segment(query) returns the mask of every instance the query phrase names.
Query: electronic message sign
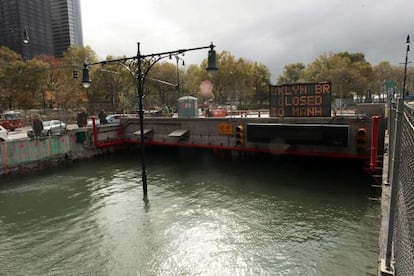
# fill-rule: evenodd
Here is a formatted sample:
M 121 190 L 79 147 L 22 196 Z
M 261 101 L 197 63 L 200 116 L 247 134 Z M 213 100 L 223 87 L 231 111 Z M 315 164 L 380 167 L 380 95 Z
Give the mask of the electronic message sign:
M 282 85 L 270 86 L 270 117 L 331 117 L 331 83 L 327 82 L 321 82 L 319 83 L 303 83 Z

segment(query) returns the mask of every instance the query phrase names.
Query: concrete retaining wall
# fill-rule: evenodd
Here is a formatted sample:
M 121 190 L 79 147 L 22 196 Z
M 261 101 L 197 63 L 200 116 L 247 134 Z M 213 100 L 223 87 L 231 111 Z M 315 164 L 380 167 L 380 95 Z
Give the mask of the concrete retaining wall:
M 241 151 L 278 154 L 287 154 L 319 156 L 342 158 L 369 159 L 371 118 L 366 116 L 351 116 L 349 117 L 315 118 L 243 118 L 239 117 L 229 118 L 146 118 L 144 122 L 145 143 L 157 146 L 193 147 L 235 151 Z M 121 124 L 114 124 L 97 126 L 95 134 L 92 127 L 73 129 L 61 136 L 54 136 L 42 137 L 36 140 L 27 138 L 0 143 L 0 175 L 48 166 L 57 163 L 92 157 L 101 154 L 130 146 L 138 146 L 140 142 L 140 130 L 138 118 L 122 119 Z M 268 127 L 276 129 L 278 124 L 301 126 L 289 135 L 296 137 L 306 136 L 306 142 L 283 141 L 283 133 L 277 131 L 272 133 L 269 142 L 249 140 L 248 126 L 257 123 L 264 124 Z M 342 145 L 323 143 L 317 128 L 327 125 L 344 126 L 349 130 L 345 134 L 346 143 Z M 359 151 L 356 137 L 358 129 L 362 127 L 366 129 L 366 141 L 364 141 L 363 151 Z M 243 126 L 245 139 L 243 143 L 239 143 L 236 130 L 239 126 Z M 315 131 L 306 130 L 308 126 L 313 126 Z M 378 140 L 383 141 L 381 134 Z
M 88 158 L 105 153 L 109 151 L 113 151 L 113 148 L 97 149 L 94 145 L 92 137 L 92 128 L 84 128 L 68 131 L 65 135 L 59 136 L 48 136 L 37 139 L 32 139 L 26 138 L 0 143 L 0 175 L 14 174 L 34 170 L 39 170 L 59 164 L 63 162 L 69 162 L 74 160 Z M 113 130 L 109 133 L 116 133 L 116 130 Z M 84 137 L 85 139 L 79 140 L 80 137 Z M 100 139 L 106 138 L 101 135 Z M 108 139 L 111 137 L 105 137 Z

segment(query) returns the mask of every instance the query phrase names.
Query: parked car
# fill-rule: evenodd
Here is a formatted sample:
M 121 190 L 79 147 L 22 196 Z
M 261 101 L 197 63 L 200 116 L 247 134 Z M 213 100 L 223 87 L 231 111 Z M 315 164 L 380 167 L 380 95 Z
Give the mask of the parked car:
M 111 114 L 106 117 L 108 124 L 119 124 L 121 118 L 130 118 L 137 117 L 137 115 L 135 114 Z
M 87 127 L 92 127 L 93 125 L 92 118 L 88 118 L 87 121 Z M 100 120 L 97 118 L 95 118 L 95 124 L 96 126 L 100 125 Z
M 43 134 L 48 136 L 53 135 L 61 135 L 66 129 L 66 124 L 63 122 L 59 120 L 51 120 L 49 121 L 44 121 L 43 124 Z
M 23 121 L 21 117 L 20 112 L 12 111 L 5 111 L 7 112 L 0 113 L 0 125 L 10 131 L 14 131 L 15 129 L 23 127 L 24 125 Z
M 0 125 L 0 142 L 6 141 L 8 138 L 8 130 L 4 128 L 4 127 Z
M 59 120 L 51 120 L 49 121 L 43 121 L 43 127 L 42 136 L 58 135 L 62 135 L 63 133 L 66 129 L 66 124 L 63 122 Z M 31 130 L 27 132 L 28 137 L 32 138 L 34 137 L 34 133 L 33 130 Z

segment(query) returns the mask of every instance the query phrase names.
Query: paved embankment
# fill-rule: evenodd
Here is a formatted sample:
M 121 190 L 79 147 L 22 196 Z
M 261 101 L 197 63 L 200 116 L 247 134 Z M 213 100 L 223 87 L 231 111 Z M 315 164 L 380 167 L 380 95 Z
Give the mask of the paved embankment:
M 384 266 L 384 262 L 386 254 L 387 240 L 389 219 L 390 207 L 390 193 L 391 189 L 389 183 L 389 174 L 388 176 L 389 168 L 389 137 L 387 132 L 385 136 L 384 147 L 383 169 L 382 180 L 381 207 L 381 221 L 379 237 L 379 250 L 378 275 L 388 275 L 386 274 L 382 274 L 385 268 Z

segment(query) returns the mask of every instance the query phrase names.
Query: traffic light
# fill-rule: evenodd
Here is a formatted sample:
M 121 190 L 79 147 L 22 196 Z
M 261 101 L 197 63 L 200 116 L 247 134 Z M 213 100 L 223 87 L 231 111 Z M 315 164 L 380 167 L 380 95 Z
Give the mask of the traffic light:
M 236 136 L 237 140 L 236 145 L 244 145 L 245 143 L 245 139 L 244 126 L 242 125 L 238 125 L 236 128 Z
M 356 146 L 357 150 L 359 153 L 363 153 L 366 149 L 367 135 L 367 129 L 362 127 L 360 128 L 358 128 L 357 133 L 356 142 Z
M 73 77 L 74 79 L 78 78 L 78 73 L 79 73 L 77 69 L 75 67 L 73 70 Z

